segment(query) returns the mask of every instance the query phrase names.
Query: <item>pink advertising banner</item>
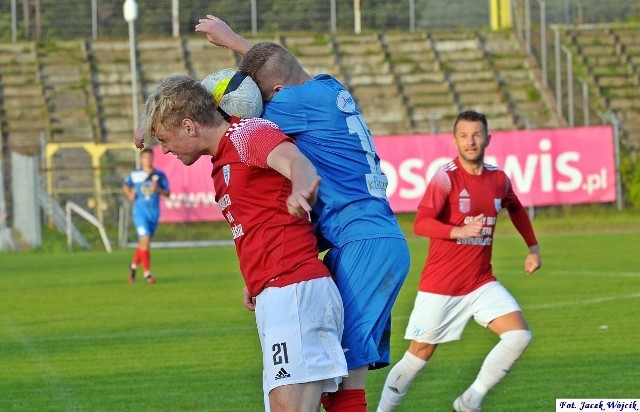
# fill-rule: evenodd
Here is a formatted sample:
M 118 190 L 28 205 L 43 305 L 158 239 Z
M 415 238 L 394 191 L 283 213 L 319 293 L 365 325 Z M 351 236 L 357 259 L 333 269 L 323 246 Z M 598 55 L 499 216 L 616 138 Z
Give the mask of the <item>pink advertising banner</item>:
M 486 153 L 485 162 L 495 165 L 504 170 L 511 180 L 515 190 L 524 206 L 537 206 L 584 203 L 612 202 L 616 200 L 613 132 L 610 126 L 597 126 L 580 128 L 498 131 L 492 132 L 492 139 Z M 374 141 L 379 155 L 382 160 L 382 168 L 388 179 L 387 194 L 394 212 L 415 211 L 430 179 L 438 168 L 458 155 L 451 141 L 451 134 L 432 135 L 410 135 L 376 137 Z M 221 220 L 222 216 L 216 203 L 211 176 L 211 162 L 209 157 L 203 157 L 190 167 L 185 167 L 174 155 L 163 155 L 160 148 L 156 147 L 155 166 L 168 174 L 172 195 L 161 202 L 163 222 L 179 222 Z
M 161 222 L 192 222 L 222 220 L 223 217 L 215 200 L 215 193 L 211 176 L 212 168 L 211 157 L 203 156 L 195 163 L 188 168 L 172 154 L 163 154 L 160 146 L 154 146 L 154 166 L 166 173 L 170 184 L 171 194 L 168 198 L 163 196 L 161 203 Z
M 536 206 L 604 202 L 615 202 L 615 169 L 612 127 L 607 126 L 577 128 L 504 131 L 494 131 L 485 155 L 485 162 L 500 167 L 510 178 L 516 193 L 524 206 Z M 453 145 L 451 133 L 434 135 L 423 135 L 380 137 L 375 140 L 376 148 L 382 161 L 382 168 L 389 181 L 387 194 L 395 212 L 415 211 L 423 195 L 428 181 L 438 168 L 456 156 L 457 152 Z

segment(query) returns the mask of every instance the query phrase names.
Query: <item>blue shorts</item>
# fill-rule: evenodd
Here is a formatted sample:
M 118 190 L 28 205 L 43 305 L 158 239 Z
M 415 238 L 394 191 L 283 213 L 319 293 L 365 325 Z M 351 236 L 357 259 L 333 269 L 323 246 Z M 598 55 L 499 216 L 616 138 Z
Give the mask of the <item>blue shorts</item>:
M 138 211 L 134 209 L 133 214 L 133 219 L 135 227 L 137 233 L 139 238 L 147 236 L 152 238 L 154 234 L 158 225 L 159 216 L 152 215 L 144 211 Z
M 340 247 L 334 247 L 326 254 L 324 261 L 334 277 L 342 298 L 344 307 L 344 331 L 342 341 L 348 368 L 352 370 L 368 365 L 372 370 L 390 365 L 391 310 L 401 287 L 408 273 L 410 262 L 410 257 L 406 240 L 397 238 L 378 238 L 350 242 Z

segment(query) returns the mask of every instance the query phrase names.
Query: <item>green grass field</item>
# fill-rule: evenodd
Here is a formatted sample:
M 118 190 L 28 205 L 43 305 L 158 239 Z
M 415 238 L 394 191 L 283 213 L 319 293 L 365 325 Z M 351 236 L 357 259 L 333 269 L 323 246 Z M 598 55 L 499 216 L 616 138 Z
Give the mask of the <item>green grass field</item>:
M 132 251 L 100 252 L 10 253 L 0 255 L 0 411 L 258 411 L 262 409 L 260 352 L 253 315 L 241 307 L 241 281 L 233 248 L 156 250 L 152 256 L 157 285 L 127 284 L 125 271 Z M 506 380 L 488 395 L 483 408 L 489 411 L 554 411 L 555 398 L 639 398 L 638 368 L 640 333 L 640 277 L 639 260 L 640 230 L 614 229 L 557 231 L 543 220 L 541 238 L 544 268 L 529 278 L 522 271 L 525 250 L 522 240 L 506 227 L 497 233 L 494 250 L 494 269 L 499 278 L 519 300 L 535 337 L 532 344 Z M 482 361 L 497 339 L 490 333 L 471 322 L 462 340 L 442 346 L 411 388 L 400 411 L 448 411 L 454 398 L 473 380 Z M 425 258 L 426 240 L 409 237 L 413 260 L 411 272 L 394 310 L 393 357 L 397 361 L 407 346 L 402 337 L 414 299 L 419 273 Z M 367 385 L 370 410 L 375 410 L 387 369 L 371 373 Z

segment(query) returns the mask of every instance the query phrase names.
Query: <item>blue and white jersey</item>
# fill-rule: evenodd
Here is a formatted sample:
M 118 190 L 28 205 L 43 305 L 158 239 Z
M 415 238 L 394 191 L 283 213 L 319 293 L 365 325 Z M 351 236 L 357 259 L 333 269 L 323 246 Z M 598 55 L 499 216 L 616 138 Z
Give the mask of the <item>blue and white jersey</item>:
M 158 219 L 160 214 L 160 195 L 157 191 L 151 190 L 151 185 L 154 181 L 161 190 L 169 190 L 169 183 L 165 173 L 157 169 L 153 169 L 150 173 L 140 169 L 134 169 L 125 179 L 124 184 L 135 189 L 135 199 L 133 205 L 133 214 L 143 214 L 153 218 Z
M 327 74 L 320 74 L 301 85 L 285 87 L 276 93 L 271 101 L 266 104 L 262 117 L 276 123 L 284 133 L 292 137 L 300 151 L 313 163 L 322 179 L 313 216 L 321 235 L 334 246 L 340 246 L 350 241 L 384 237 L 404 238 L 386 196 L 387 178 L 381 171 L 379 158 L 375 150 L 371 134 L 352 96 L 340 82 Z

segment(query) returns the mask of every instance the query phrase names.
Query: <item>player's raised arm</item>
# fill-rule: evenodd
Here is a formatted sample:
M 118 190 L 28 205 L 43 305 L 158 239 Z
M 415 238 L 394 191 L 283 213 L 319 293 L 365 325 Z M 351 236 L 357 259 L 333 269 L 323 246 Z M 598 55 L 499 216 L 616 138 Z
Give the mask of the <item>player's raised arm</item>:
M 270 153 L 267 158 L 267 164 L 272 168 L 292 181 L 292 192 L 287 201 L 287 206 L 290 214 L 299 217 L 304 217 L 311 210 L 317 199 L 317 193 L 320 181 L 315 168 L 311 163 L 298 149 L 293 143 L 286 141 L 276 146 Z
M 199 19 L 199 23 L 195 27 L 195 31 L 205 33 L 208 40 L 214 45 L 224 47 L 238 53 L 243 55 L 251 48 L 252 44 L 241 36 L 235 33 L 224 21 L 213 15 L 208 15 L 204 18 Z

